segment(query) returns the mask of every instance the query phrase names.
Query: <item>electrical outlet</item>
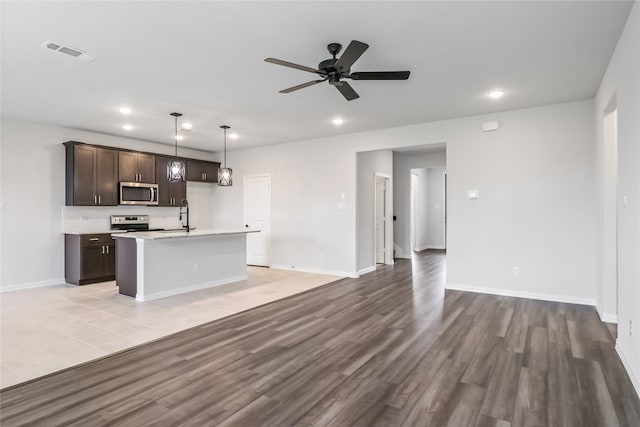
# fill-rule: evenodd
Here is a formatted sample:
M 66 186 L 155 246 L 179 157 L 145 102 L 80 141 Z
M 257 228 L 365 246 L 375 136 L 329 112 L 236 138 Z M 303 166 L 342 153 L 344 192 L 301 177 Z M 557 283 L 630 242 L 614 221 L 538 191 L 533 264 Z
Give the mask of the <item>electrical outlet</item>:
M 194 271 L 198 271 L 199 269 L 199 264 L 198 262 L 194 262 L 193 267 Z
M 515 276 L 519 276 L 520 272 L 519 266 L 514 266 L 512 270 L 512 275 Z

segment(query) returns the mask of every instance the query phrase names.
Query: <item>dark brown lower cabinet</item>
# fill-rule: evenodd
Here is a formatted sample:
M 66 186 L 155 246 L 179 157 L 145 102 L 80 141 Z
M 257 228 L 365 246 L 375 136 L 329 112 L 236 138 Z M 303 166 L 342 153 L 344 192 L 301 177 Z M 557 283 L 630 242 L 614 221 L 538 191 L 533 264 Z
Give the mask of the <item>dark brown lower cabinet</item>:
M 99 234 L 89 234 L 83 235 L 65 234 L 65 282 L 78 285 L 115 280 L 115 264 L 116 255 L 115 242 L 110 233 L 103 233 Z

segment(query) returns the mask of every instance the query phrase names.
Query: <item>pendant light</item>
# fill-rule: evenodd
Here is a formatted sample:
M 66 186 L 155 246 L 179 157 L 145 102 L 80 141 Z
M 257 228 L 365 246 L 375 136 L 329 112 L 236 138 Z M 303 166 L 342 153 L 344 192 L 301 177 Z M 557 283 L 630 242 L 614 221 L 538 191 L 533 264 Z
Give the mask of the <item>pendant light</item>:
M 175 112 L 170 114 L 175 120 L 175 154 L 176 158 L 172 160 L 169 163 L 167 167 L 167 177 L 168 181 L 173 182 L 185 182 L 185 163 L 177 158 L 178 129 L 177 122 L 178 118 L 183 114 Z
M 224 132 L 224 160 L 222 166 L 224 167 L 220 167 L 218 173 L 218 186 L 232 186 L 232 169 L 227 167 L 226 158 L 226 149 L 227 131 L 231 126 L 223 125 L 219 127 L 222 128 Z

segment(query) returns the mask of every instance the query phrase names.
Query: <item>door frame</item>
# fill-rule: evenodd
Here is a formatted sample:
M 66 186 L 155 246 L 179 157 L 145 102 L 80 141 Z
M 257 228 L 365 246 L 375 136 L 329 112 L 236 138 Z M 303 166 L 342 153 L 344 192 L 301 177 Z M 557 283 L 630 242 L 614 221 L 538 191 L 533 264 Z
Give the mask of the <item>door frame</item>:
M 377 236 L 376 232 L 377 216 L 377 193 L 376 189 L 378 177 L 385 178 L 385 201 L 384 205 L 385 225 L 385 240 L 384 263 L 386 265 L 394 265 L 393 254 L 393 221 L 392 215 L 393 209 L 392 186 L 392 177 L 390 174 L 379 172 L 375 172 L 373 181 L 374 187 L 374 200 L 373 207 L 374 217 L 372 233 L 373 233 L 373 255 L 374 267 L 377 263 Z
M 243 185 L 242 197 L 243 199 L 243 224 L 246 224 L 244 198 L 246 194 L 245 189 L 245 183 L 247 178 L 267 177 L 269 182 L 268 189 L 269 205 L 269 209 L 268 216 L 269 214 L 268 229 L 268 236 L 269 236 L 267 248 L 268 248 L 268 263 L 267 267 L 271 268 L 272 264 L 272 173 L 259 173 L 257 174 L 251 174 L 243 175 L 242 179 Z

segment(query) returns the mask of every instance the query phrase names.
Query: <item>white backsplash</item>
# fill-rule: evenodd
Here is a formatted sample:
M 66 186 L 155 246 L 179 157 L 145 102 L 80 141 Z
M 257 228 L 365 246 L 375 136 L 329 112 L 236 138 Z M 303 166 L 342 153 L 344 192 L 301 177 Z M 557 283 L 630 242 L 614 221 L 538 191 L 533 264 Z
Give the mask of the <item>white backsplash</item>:
M 149 215 L 150 223 L 150 228 L 176 228 L 181 226 L 178 216 L 178 207 L 125 206 L 117 206 L 94 207 L 62 206 L 62 232 L 108 232 L 110 228 L 110 215 Z M 216 189 L 216 185 L 188 182 L 187 187 L 188 199 L 190 207 L 190 226 L 200 228 L 212 228 L 212 219 L 213 195 Z

